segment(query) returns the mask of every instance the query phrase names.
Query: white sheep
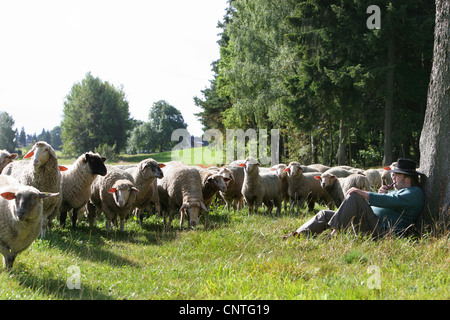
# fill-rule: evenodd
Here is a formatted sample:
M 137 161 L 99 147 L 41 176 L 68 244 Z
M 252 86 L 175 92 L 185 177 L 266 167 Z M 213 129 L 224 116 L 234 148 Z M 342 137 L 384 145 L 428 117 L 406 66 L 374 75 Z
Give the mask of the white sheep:
M 228 165 L 224 167 L 222 167 L 232 173 L 228 177 L 232 180 L 228 180 L 227 189 L 225 192 L 220 191 L 219 193 L 221 197 L 222 197 L 226 204 L 226 208 L 231 212 L 231 208 L 239 210 L 242 209 L 243 196 L 241 191 L 244 178 L 244 171 L 243 167 L 232 165 Z
M 24 159 L 32 158 L 29 160 L 24 160 L 11 162 L 6 166 L 2 172 L 3 175 L 10 175 L 17 179 L 19 183 L 26 185 L 32 186 L 39 190 L 43 190 L 47 192 L 58 193 L 60 192 L 61 175 L 56 154 L 54 150 L 47 142 L 40 141 L 35 143 L 31 150 L 24 156 Z M 52 225 L 52 218 L 56 216 L 59 210 L 59 205 L 62 199 L 61 194 L 57 197 L 52 197 L 44 200 L 44 208 L 43 221 L 41 233 L 41 237 L 45 237 L 47 226 L 50 232 Z
M 369 181 L 371 186 L 374 190 L 378 190 L 381 186 L 382 184 L 382 180 L 380 172 L 376 169 L 368 169 L 363 172 L 363 173 L 367 178 Z
M 51 193 L 41 192 L 34 187 L 22 185 L 12 177 L 4 176 L 0 176 L 0 252 L 3 256 L 3 264 L 6 269 L 11 269 L 17 255 L 29 247 L 38 236 L 41 230 L 43 218 L 43 199 L 58 196 L 58 193 Z
M 158 180 L 158 190 L 161 208 L 164 215 L 164 224 L 167 231 L 170 228 L 172 220 L 176 212 L 180 212 L 180 227 L 183 225 L 184 215 L 188 215 L 188 227 L 194 227 L 198 224 L 202 209 L 206 212 L 205 227 L 209 225 L 209 218 L 208 211 L 203 202 L 202 186 L 200 174 L 198 170 L 194 168 L 177 161 L 169 161 L 163 169 L 164 177 Z M 167 215 L 169 215 L 169 221 L 167 222 Z
M 335 203 L 336 207 L 340 206 L 345 197 L 346 192 L 352 187 L 367 191 L 373 191 L 370 184 L 369 180 L 364 175 L 358 174 L 352 174 L 347 177 L 341 178 L 329 173 L 330 172 L 326 172 L 314 177 L 320 182 L 321 186 L 331 197 Z
M 291 210 L 293 210 L 294 205 L 297 204 L 297 214 L 306 201 L 309 211 L 313 211 L 315 202 L 319 203 L 323 202 L 330 208 L 333 200 L 322 188 L 319 181 L 314 178 L 317 173 L 312 172 L 308 173 L 303 173 L 303 169 L 299 163 L 294 161 L 289 164 L 285 171 L 288 173 L 288 193 L 291 203 Z
M 1 173 L 4 167 L 10 163 L 14 161 L 13 160 L 17 158 L 18 154 L 16 153 L 10 153 L 6 150 L 1 150 L 0 153 L 0 173 Z
M 210 205 L 212 201 L 214 196 L 219 192 L 227 192 L 227 184 L 230 178 L 224 177 L 232 173 L 228 169 L 222 170 L 222 172 L 218 169 L 207 169 L 197 168 L 200 174 L 202 184 L 202 188 L 203 202 L 208 210 L 210 209 Z
M 61 188 L 62 200 L 59 211 L 60 217 L 60 225 L 65 226 L 67 212 L 73 209 L 72 218 L 72 227 L 75 228 L 79 211 L 84 208 L 88 201 L 91 193 L 91 186 L 98 175 L 103 176 L 108 172 L 104 163 L 106 158 L 96 153 L 86 152 L 78 157 L 71 166 L 66 166 L 70 169 L 61 172 Z
M 138 165 L 119 166 L 115 166 L 119 168 L 123 168 L 126 172 L 130 173 L 133 178 L 133 182 L 135 186 L 139 191 L 136 198 L 135 205 L 135 215 L 142 227 L 143 221 L 143 211 L 149 207 L 150 207 L 152 202 L 155 202 L 154 194 L 157 193 L 156 184 L 154 180 L 163 178 L 163 173 L 161 170 L 166 164 L 159 163 L 155 160 L 151 158 L 142 160 Z M 157 212 L 159 207 L 157 206 Z
M 107 174 L 104 176 L 98 176 L 91 185 L 91 193 L 87 207 L 88 216 L 91 228 L 93 227 L 95 218 L 102 212 L 103 212 L 106 218 L 106 229 L 109 233 L 111 229 L 111 224 L 113 223 L 117 225 L 117 218 L 120 217 L 120 230 L 123 231 L 125 221 L 131 213 L 134 207 L 138 190 L 134 185 L 132 175 L 122 170 L 107 164 Z
M 277 214 L 281 214 L 281 204 L 282 200 L 281 185 L 281 179 L 270 171 L 260 174 L 259 169 L 259 163 L 253 157 L 247 157 L 244 164 L 240 164 L 244 169 L 244 179 L 241 191 L 244 198 L 249 208 L 249 214 L 256 212 L 263 203 L 267 206 L 269 214 L 271 214 L 274 204 L 277 208 Z
M 286 171 L 287 165 L 285 164 L 278 164 L 271 167 L 271 170 L 275 172 L 279 177 L 281 182 L 281 188 L 282 200 L 284 203 L 284 210 L 287 211 L 287 206 L 289 202 L 289 197 L 288 193 L 289 181 L 288 175 Z M 311 169 L 314 170 L 316 169 Z

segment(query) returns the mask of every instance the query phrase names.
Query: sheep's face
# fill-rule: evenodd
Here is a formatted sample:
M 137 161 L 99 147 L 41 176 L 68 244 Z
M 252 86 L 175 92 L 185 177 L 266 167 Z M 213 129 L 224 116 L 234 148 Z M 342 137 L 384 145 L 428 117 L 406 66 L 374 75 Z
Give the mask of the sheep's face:
M 139 191 L 136 188 L 128 184 L 124 185 L 122 185 L 118 184 L 118 185 L 113 186 L 108 192 L 113 195 L 114 200 L 117 206 L 119 207 L 123 207 L 129 202 L 130 198 L 135 197 L 135 192 Z
M 303 170 L 301 166 L 297 163 L 290 163 L 288 167 L 285 170 L 290 177 L 296 176 L 297 175 L 301 175 L 303 172 Z
M 37 142 L 33 147 L 24 157 L 25 158 L 32 158 L 33 164 L 35 168 L 39 168 L 44 165 L 48 160 L 50 156 L 53 156 L 56 160 L 56 155 L 52 147 L 48 144 L 44 142 Z
M 250 157 L 245 160 L 245 163 L 239 164 L 240 167 L 244 167 L 244 170 L 249 173 L 256 172 L 259 170 L 259 163 L 253 158 Z
M 234 181 L 234 177 L 232 173 L 229 169 L 225 168 L 223 168 L 219 170 L 219 174 L 222 176 L 227 187 L 229 186 L 230 182 Z
M 189 220 L 189 225 L 193 227 L 197 226 L 198 223 L 201 216 L 202 210 L 208 211 L 203 203 L 204 202 L 200 202 L 194 201 L 196 202 L 184 203 L 180 209 L 181 219 L 181 223 L 183 220 L 184 215 L 188 215 L 187 216 Z
M 85 160 L 84 160 L 89 166 L 91 174 L 94 175 L 99 174 L 97 175 L 105 176 L 107 172 L 107 169 L 104 163 L 107 159 L 104 157 L 102 157 L 98 154 L 86 153 L 85 156 Z
M 225 192 L 227 191 L 227 185 L 224 178 L 221 175 L 217 174 L 208 178 L 208 181 L 214 184 L 216 189 L 220 191 Z
M 322 188 L 327 189 L 332 188 L 337 178 L 337 177 L 333 175 L 325 174 L 326 175 L 322 175 L 322 176 L 320 179 Z
M 2 171 L 4 167 L 10 163 L 15 159 L 16 159 L 18 155 L 17 153 L 13 153 L 11 154 L 5 150 L 1 150 L 3 151 L 0 151 L 0 172 Z
M 152 177 L 160 179 L 164 177 L 164 175 L 161 169 L 162 168 L 166 166 L 163 164 L 158 164 L 155 160 L 149 159 L 150 160 L 142 163 L 139 169 L 142 173 L 143 176 L 147 179 Z
M 58 195 L 58 193 L 50 193 L 40 192 L 36 189 L 30 189 L 28 188 L 24 190 L 20 190 L 13 192 L 5 192 L 0 195 L 7 200 L 14 200 L 14 214 L 20 221 L 24 221 L 37 218 L 40 215 L 42 215 L 43 206 L 42 199 Z
M 280 178 L 287 175 L 289 173 L 285 171 L 287 167 L 285 164 L 280 164 L 273 166 L 270 170 L 275 172 Z

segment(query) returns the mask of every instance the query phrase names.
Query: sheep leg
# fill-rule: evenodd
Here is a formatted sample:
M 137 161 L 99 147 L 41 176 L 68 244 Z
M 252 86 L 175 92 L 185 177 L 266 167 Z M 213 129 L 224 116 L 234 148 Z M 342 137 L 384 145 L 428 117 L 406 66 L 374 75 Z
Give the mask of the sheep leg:
M 87 205 L 88 218 L 89 222 L 91 228 L 93 228 L 95 219 L 97 215 L 96 212 L 96 208 L 92 203 L 88 202 Z
M 67 216 L 67 212 L 66 210 L 62 210 L 61 212 L 60 210 L 60 219 L 59 217 L 60 225 L 63 229 L 65 226 Z
M 78 216 L 78 213 L 80 208 L 74 208 L 72 214 L 72 228 L 74 229 L 76 228 L 76 224 Z
M 120 231 L 124 231 L 124 228 L 125 218 L 122 218 L 121 216 L 120 221 Z
M 10 253 L 4 256 L 3 261 L 4 266 L 6 270 L 10 270 L 13 266 L 14 260 L 15 262 L 16 254 L 13 252 Z

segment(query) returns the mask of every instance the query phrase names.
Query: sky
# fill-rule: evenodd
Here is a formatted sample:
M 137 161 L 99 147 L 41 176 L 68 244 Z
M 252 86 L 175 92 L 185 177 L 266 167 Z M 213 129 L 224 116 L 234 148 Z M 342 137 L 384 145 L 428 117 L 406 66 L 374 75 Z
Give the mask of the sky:
M 193 96 L 203 97 L 200 91 L 208 87 L 213 77 L 210 64 L 220 57 L 218 43 L 220 30 L 216 25 L 224 18 L 227 0 L 38 0 L 0 0 L 0 111 L 7 111 L 12 117 L 19 132 L 23 126 L 27 134 L 41 133 L 43 129 L 50 130 L 61 123 L 65 98 L 75 83 L 79 83 L 88 73 L 112 84 L 118 89 L 122 85 L 129 104 L 130 117 L 147 122 L 151 105 L 158 100 L 165 100 L 181 112 L 191 134 L 201 136 L 202 126 L 194 114 L 202 110 L 194 105 Z

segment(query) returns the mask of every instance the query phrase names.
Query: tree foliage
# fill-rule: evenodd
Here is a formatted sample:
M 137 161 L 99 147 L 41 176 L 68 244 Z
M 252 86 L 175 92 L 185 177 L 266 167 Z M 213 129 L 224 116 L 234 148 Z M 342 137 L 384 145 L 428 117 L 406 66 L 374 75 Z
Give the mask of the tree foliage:
M 115 146 L 115 152 L 118 153 L 123 150 L 126 144 L 128 130 L 130 129 L 130 118 L 128 102 L 122 88 L 116 88 L 111 84 L 93 76 L 91 73 L 87 73 L 85 78 L 79 83 L 74 84 L 64 103 L 63 119 L 61 124 L 63 147 L 64 152 L 74 155 L 80 154 L 90 150 L 94 151 L 97 147 L 104 145 Z
M 426 103 L 426 95 L 431 65 L 434 16 L 434 5 L 432 1 L 418 0 L 411 1 L 351 0 L 328 1 L 324 0 L 281 0 L 277 1 L 255 0 L 229 0 L 229 7 L 223 21 L 219 26 L 222 30 L 217 74 L 204 100 L 198 105 L 204 109 L 202 121 L 206 128 L 214 127 L 221 117 L 226 128 L 279 128 L 282 132 L 285 161 L 301 158 L 307 162 L 342 163 L 367 166 L 381 165 L 381 160 L 386 153 L 385 140 L 390 141 L 391 157 L 403 156 L 419 160 L 418 141 Z M 377 5 L 381 10 L 381 29 L 368 29 L 366 22 L 369 16 L 366 12 L 369 5 Z M 387 106 L 393 107 L 390 122 L 385 127 L 385 110 Z M 213 110 L 221 113 L 213 116 Z
M 13 118 L 6 112 L 1 112 L 0 110 L 0 149 L 2 150 L 4 149 L 11 152 L 15 150 L 16 146 L 15 137 L 15 130 L 13 130 L 14 123 L 15 123 Z

